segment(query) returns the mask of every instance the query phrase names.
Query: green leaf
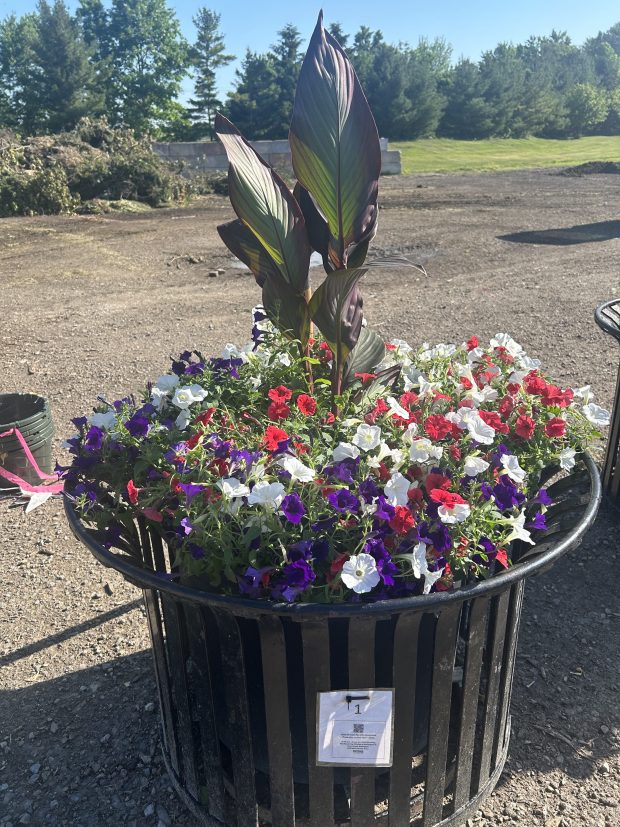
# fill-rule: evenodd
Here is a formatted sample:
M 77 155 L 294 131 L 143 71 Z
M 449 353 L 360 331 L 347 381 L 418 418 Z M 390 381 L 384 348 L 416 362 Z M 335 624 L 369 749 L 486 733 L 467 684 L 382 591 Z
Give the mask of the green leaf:
M 218 232 L 222 240 L 231 252 L 251 270 L 259 286 L 263 287 L 266 279 L 272 277 L 279 276 L 280 272 L 276 264 L 252 232 L 239 218 L 217 227 Z
M 360 279 L 366 273 L 365 269 L 335 271 L 329 275 L 314 293 L 309 304 L 310 315 L 335 354 L 337 362 L 342 365 L 350 352 L 356 345 L 362 326 L 363 315 L 362 311 L 363 301 L 357 285 Z
M 243 137 L 230 121 L 218 113 L 215 124 L 216 132 L 226 151 L 229 162 L 228 181 L 231 204 L 239 218 L 252 232 L 276 265 L 283 279 L 301 295 L 307 288 L 310 253 L 304 218 L 299 206 L 284 182 Z
M 355 381 L 355 374 L 364 373 L 370 373 L 383 359 L 385 355 L 385 344 L 382 338 L 374 331 L 367 327 L 362 327 L 356 346 L 352 349 L 345 364 L 343 375 L 343 388 L 350 387 Z
M 293 339 L 299 339 L 303 351 L 308 343 L 310 331 L 310 318 L 309 307 L 304 297 L 296 293 L 291 286 L 279 276 L 267 278 L 263 286 L 262 295 L 262 302 L 269 319 L 284 333 Z
M 366 99 L 352 66 L 338 42 L 323 28 L 321 12 L 299 75 L 289 138 L 294 171 L 300 183 L 312 196 L 329 229 L 328 258 L 334 269 L 345 269 L 351 249 L 373 234 L 376 226 L 378 181 L 381 167 L 380 145 L 376 126 Z

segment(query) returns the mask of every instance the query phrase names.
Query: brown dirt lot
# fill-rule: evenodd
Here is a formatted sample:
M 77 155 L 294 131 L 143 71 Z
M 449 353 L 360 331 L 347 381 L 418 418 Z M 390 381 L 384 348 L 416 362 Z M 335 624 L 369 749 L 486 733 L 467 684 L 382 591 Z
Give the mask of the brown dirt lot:
M 189 825 L 193 823 L 169 788 L 157 745 L 157 718 L 146 627 L 137 592 L 115 574 L 100 567 L 68 533 L 60 501 L 49 502 L 29 515 L 0 500 L 2 573 L 0 625 L 0 825 Z M 364 279 L 367 319 L 385 335 L 435 343 L 508 331 L 563 384 L 593 384 L 599 404 L 610 406 L 618 361 L 616 346 L 593 325 L 593 307 L 620 292 L 620 180 L 614 175 L 566 177 L 543 171 L 470 175 L 429 175 L 382 180 L 382 211 L 376 250 L 404 253 L 426 265 L 428 279 L 408 270 L 371 271 Z M 0 390 L 37 392 L 50 398 L 55 416 L 57 457 L 62 460 L 61 441 L 72 434 L 71 417 L 89 411 L 98 393 L 113 398 L 138 389 L 168 368 L 168 357 L 188 347 L 216 353 L 227 341 L 244 342 L 249 334 L 249 309 L 259 296 L 252 277 L 234 267 L 217 235 L 216 224 L 233 216 L 226 199 L 212 196 L 196 207 L 128 216 L 28 218 L 0 220 Z M 513 737 L 509 761 L 498 788 L 471 823 L 479 827 L 507 824 L 522 827 L 619 827 L 620 789 L 618 698 L 620 650 L 617 552 L 618 511 L 607 503 L 586 543 L 549 573 L 528 584 L 513 699 Z M 218 267 L 226 270 L 215 279 L 207 274 Z

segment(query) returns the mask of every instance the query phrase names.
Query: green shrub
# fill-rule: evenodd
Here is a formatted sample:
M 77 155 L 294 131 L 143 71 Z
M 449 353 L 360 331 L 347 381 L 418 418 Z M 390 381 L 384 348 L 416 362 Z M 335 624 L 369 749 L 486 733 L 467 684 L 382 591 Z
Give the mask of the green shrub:
M 148 138 L 137 138 L 131 129 L 110 127 L 105 119 L 82 119 L 72 132 L 29 138 L 21 141 L 14 135 L 3 133 L 0 142 L 0 216 L 73 211 L 81 202 L 95 199 L 139 201 L 154 207 L 188 199 L 192 186 L 153 152 Z

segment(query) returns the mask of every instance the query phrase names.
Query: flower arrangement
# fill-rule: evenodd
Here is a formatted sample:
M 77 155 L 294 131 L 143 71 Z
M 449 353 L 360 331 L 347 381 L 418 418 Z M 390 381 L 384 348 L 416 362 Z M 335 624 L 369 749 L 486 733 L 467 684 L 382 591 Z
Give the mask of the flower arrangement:
M 142 514 L 175 547 L 177 569 L 222 592 L 289 601 L 374 600 L 453 588 L 510 566 L 514 539 L 533 544 L 536 533 L 545 530 L 545 510 L 551 501 L 540 481 L 542 472 L 553 466 L 568 470 L 575 465 L 575 455 L 609 418 L 592 400 L 590 388 L 563 389 L 549 382 L 517 343 L 506 334 L 497 335 L 484 350 L 474 336 L 462 345 L 423 346 L 416 352 L 401 340 L 388 343 L 386 356 L 376 373 L 358 374 L 352 387 L 341 398 L 339 416 L 331 413 L 331 350 L 324 341 L 312 340 L 305 358 L 255 309 L 255 340 L 240 349 L 228 344 L 220 358 L 204 359 L 200 353 L 183 353 L 169 372 L 148 387 L 140 402 L 125 398 L 75 422 L 80 433 L 68 443 L 75 460 L 64 476 L 84 519 L 96 526 L 105 545 L 123 548 L 135 517 Z M 398 367 L 397 378 L 389 389 L 376 381 L 379 372 Z M 306 357 L 314 368 L 313 387 L 309 388 L 305 368 Z
M 140 516 L 165 539 L 174 556 L 174 575 L 213 591 L 287 602 L 377 600 L 455 588 L 510 567 L 517 541 L 530 545 L 545 527 L 545 511 L 551 500 L 541 480 L 549 468 L 571 469 L 576 457 L 608 421 L 608 413 L 593 403 L 589 387 L 574 390 L 553 384 L 510 335 L 498 334 L 485 349 L 474 336 L 464 344 L 411 347 L 401 339 L 386 343 L 364 322 L 359 283 L 368 266 L 390 266 L 391 260 L 364 262 L 376 228 L 380 150 L 375 124 L 354 71 L 339 44 L 324 30 L 320 17 L 300 73 L 289 138 L 297 184 L 292 192 L 226 119 L 218 115 L 216 128 L 229 156 L 229 194 L 238 219 L 218 228 L 224 243 L 249 267 L 262 291 L 262 305 L 255 308 L 252 341 L 241 349 L 229 344 L 219 358 L 205 358 L 199 351 L 185 352 L 140 397 L 102 403 L 91 416 L 74 420 L 79 432 L 68 444 L 74 462 L 62 471 L 66 489 L 79 513 L 105 545 L 130 552 L 135 519 Z M 320 252 L 327 277 L 312 294 L 308 283 L 311 250 Z

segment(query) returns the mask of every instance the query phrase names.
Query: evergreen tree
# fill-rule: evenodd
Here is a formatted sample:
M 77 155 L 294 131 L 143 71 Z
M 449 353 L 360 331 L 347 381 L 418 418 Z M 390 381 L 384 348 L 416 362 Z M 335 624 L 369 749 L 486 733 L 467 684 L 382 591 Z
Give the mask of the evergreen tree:
M 343 30 L 339 22 L 334 22 L 327 27 L 329 32 L 338 42 L 345 50 L 346 48 L 349 38 L 349 37 Z
M 570 91 L 567 97 L 567 104 L 571 135 L 576 138 L 591 131 L 606 120 L 609 111 L 608 96 L 605 91 L 587 83 L 581 83 L 574 86 Z
M 75 20 L 71 17 L 63 0 L 55 0 L 51 7 L 46 0 L 39 0 L 36 24 L 36 37 L 32 43 L 32 62 L 28 84 L 24 92 L 25 101 L 23 128 L 29 133 L 38 131 L 57 132 L 70 129 L 85 115 L 100 115 L 104 107 L 104 99 L 95 68 L 91 63 L 92 51 L 87 45 Z
M 273 120 L 273 130 L 268 137 L 276 139 L 287 137 L 291 119 L 297 81 L 303 57 L 300 52 L 300 48 L 303 41 L 297 28 L 291 24 L 287 24 L 283 29 L 278 32 L 279 39 L 272 47 L 273 60 L 276 76 L 275 80 L 279 91 L 277 99 L 277 108 Z
M 31 13 L 19 18 L 12 14 L 0 22 L 0 126 L 19 130 L 24 120 L 34 117 L 33 102 L 28 93 L 32 71 L 34 55 L 33 49 L 38 35 L 37 14 Z
M 275 62 L 272 54 L 258 54 L 248 49 L 240 69 L 236 70 L 237 81 L 235 90 L 228 95 L 227 115 L 249 140 L 255 140 L 273 138 L 276 131 L 275 116 L 278 110 L 280 91 L 278 86 Z
M 442 39 L 430 42 L 423 38 L 419 42 L 417 47 L 406 51 L 406 71 L 407 79 L 405 93 L 408 103 L 408 111 L 404 111 L 398 118 L 399 133 L 409 138 L 431 137 L 435 135 L 446 104 L 446 98 L 440 89 L 446 85 L 450 72 L 450 59 L 451 49 Z
M 488 136 L 493 128 L 488 105 L 483 96 L 483 86 L 479 66 L 470 60 L 461 59 L 453 69 L 446 92 L 447 99 L 446 106 L 438 128 L 438 135 L 458 139 L 474 139 Z
M 202 6 L 193 20 L 197 30 L 197 37 L 190 53 L 190 59 L 195 71 L 194 97 L 190 99 L 188 108 L 194 127 L 194 135 L 197 139 L 206 133 L 212 140 L 215 136 L 213 128 L 216 110 L 222 109 L 223 105 L 217 95 L 216 78 L 216 70 L 227 65 L 236 58 L 233 54 L 226 54 L 223 35 L 219 32 L 220 14 Z

